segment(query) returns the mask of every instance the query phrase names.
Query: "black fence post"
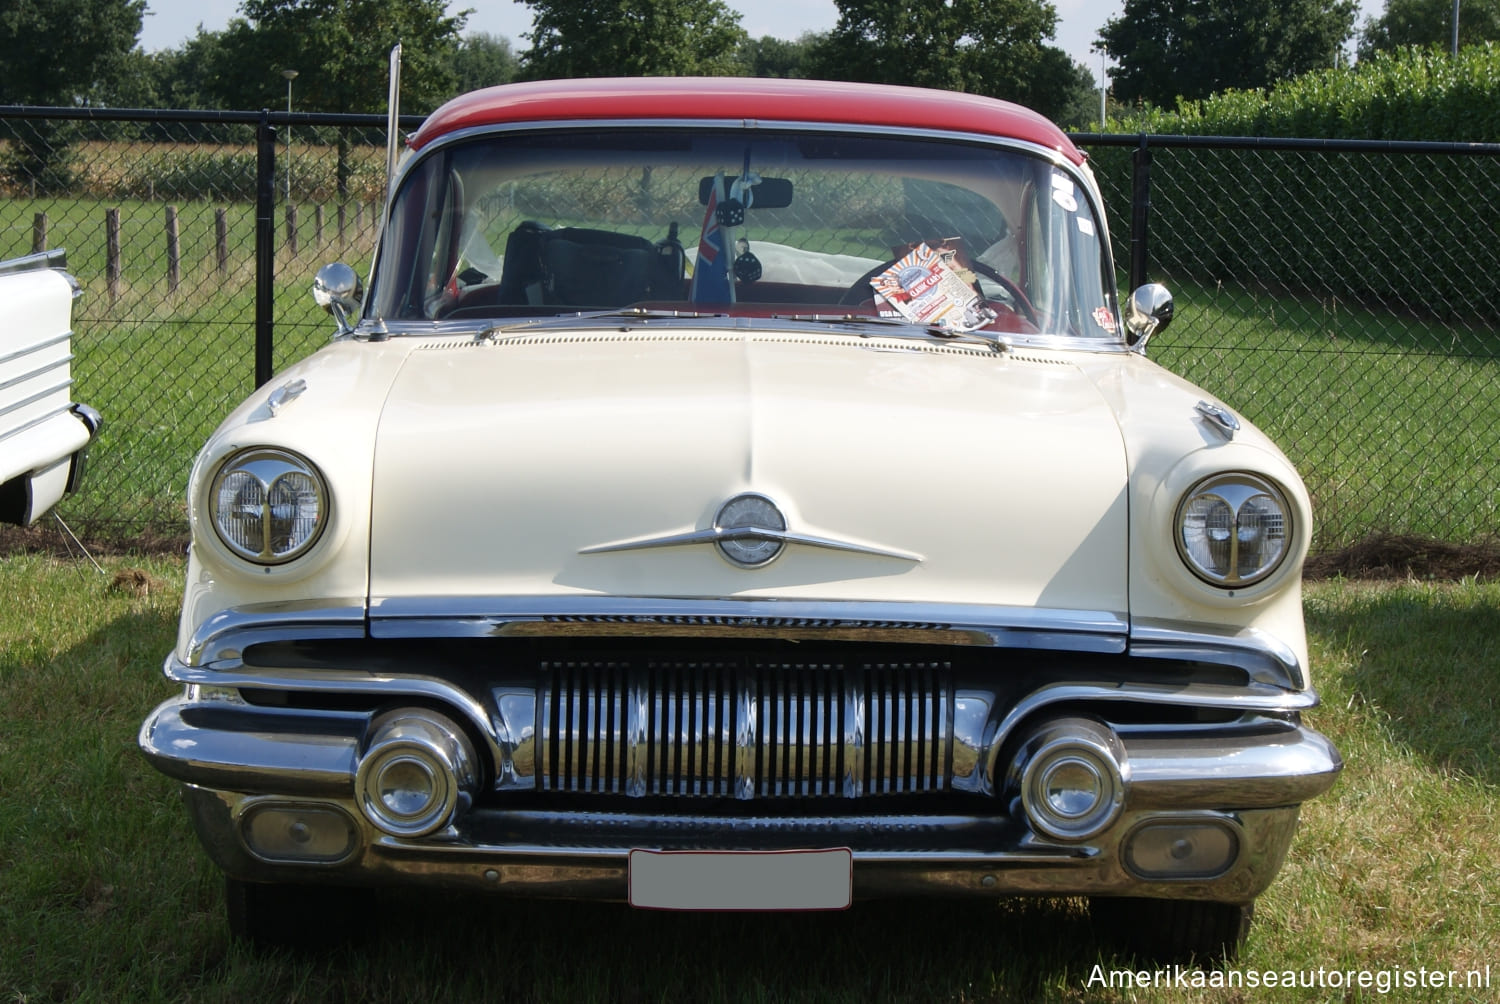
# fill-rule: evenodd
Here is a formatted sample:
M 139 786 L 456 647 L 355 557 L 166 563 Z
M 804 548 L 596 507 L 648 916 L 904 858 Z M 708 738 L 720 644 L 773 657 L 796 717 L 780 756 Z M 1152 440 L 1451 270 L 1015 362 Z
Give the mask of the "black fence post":
M 1132 291 L 1147 283 L 1148 261 L 1148 233 L 1150 210 L 1150 168 L 1152 156 L 1146 134 L 1140 134 L 1139 144 L 1132 154 L 1131 252 L 1130 259 L 1129 287 Z
M 255 329 L 255 386 L 260 387 L 271 379 L 273 368 L 274 281 L 275 201 L 275 131 L 269 123 L 269 111 L 263 108 L 257 130 Z

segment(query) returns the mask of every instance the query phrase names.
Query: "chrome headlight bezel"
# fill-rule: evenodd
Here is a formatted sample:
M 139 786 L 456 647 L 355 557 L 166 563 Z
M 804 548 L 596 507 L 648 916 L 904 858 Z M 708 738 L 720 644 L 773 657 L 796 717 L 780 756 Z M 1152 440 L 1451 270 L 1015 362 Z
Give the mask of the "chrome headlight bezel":
M 1173 522 L 1173 534 L 1178 556 L 1197 579 L 1221 589 L 1238 590 L 1267 580 L 1280 568 L 1295 549 L 1296 531 L 1294 509 L 1286 491 L 1266 477 L 1246 472 L 1222 472 L 1196 482 L 1179 500 Z M 1192 539 L 1202 528 L 1193 524 L 1209 522 L 1205 514 L 1194 508 L 1200 502 L 1223 513 L 1226 521 L 1217 528 L 1225 535 L 1218 544 Z M 1277 542 L 1270 554 L 1246 568 L 1240 548 L 1247 544 L 1266 551 L 1268 540 Z M 1223 548 L 1223 556 L 1216 561 L 1208 549 L 1216 546 Z M 1251 509 L 1257 505 L 1264 510 L 1258 515 Z M 1267 501 L 1273 510 L 1270 514 L 1264 511 Z M 1245 525 L 1258 519 L 1260 525 Z
M 266 567 L 288 564 L 304 556 L 316 546 L 331 520 L 332 503 L 326 478 L 313 462 L 290 450 L 263 446 L 237 450 L 220 461 L 208 483 L 205 495 L 209 520 L 218 542 L 235 558 Z M 226 508 L 226 489 L 235 477 L 245 489 L 258 489 L 258 497 Z M 300 513 L 290 520 L 291 532 L 278 534 L 290 521 L 274 512 L 276 506 L 306 507 L 310 491 L 314 510 L 310 519 Z M 295 501 L 277 501 L 277 491 L 297 493 Z M 252 510 L 258 504 L 260 511 L 257 517 Z

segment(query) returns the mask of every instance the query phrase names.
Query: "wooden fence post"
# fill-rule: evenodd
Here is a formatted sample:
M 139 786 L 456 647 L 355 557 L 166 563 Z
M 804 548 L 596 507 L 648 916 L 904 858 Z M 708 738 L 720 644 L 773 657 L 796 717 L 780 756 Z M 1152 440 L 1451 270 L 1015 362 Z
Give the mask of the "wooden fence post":
M 225 209 L 219 207 L 215 212 L 215 241 L 216 267 L 219 275 L 227 275 L 229 259 L 227 214 Z
M 39 212 L 34 214 L 32 230 L 32 253 L 38 253 L 46 250 L 48 238 L 48 218 L 46 212 Z
M 120 212 L 118 208 L 106 209 L 106 275 L 108 295 L 112 302 L 118 300 L 121 290 Z
M 324 243 L 325 209 L 322 203 L 315 204 L 315 247 L 322 248 Z
M 296 256 L 298 252 L 297 220 L 298 216 L 297 204 L 288 202 L 285 209 L 286 231 L 286 245 L 289 252 L 292 256 Z
M 167 244 L 168 288 L 170 294 L 176 294 L 180 286 L 180 277 L 181 259 L 179 222 L 177 208 L 173 205 L 166 205 L 165 210 L 166 240 Z

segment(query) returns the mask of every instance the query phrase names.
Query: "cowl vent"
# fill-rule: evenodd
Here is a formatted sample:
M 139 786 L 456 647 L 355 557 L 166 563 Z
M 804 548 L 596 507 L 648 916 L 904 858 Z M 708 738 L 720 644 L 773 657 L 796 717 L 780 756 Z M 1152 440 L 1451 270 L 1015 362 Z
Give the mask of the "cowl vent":
M 818 335 L 695 331 L 686 332 L 649 331 L 590 330 L 502 336 L 493 341 L 471 338 L 448 338 L 425 342 L 418 347 L 418 351 L 443 351 L 480 348 L 514 348 L 579 344 L 694 344 L 717 343 L 787 344 L 862 351 L 900 352 L 967 356 L 992 360 L 997 357 L 991 348 L 978 345 L 938 344 L 891 337 L 856 337 L 841 338 Z

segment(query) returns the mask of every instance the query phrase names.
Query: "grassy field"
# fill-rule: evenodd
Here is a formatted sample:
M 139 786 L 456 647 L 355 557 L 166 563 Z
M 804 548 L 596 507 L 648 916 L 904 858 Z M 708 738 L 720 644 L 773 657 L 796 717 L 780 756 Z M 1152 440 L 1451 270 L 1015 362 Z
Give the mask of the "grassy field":
M 182 564 L 164 559 L 110 559 L 102 576 L 87 565 L 23 554 L 0 564 L 0 1001 L 722 1001 L 999 1001 L 1494 1000 L 1500 993 L 1500 738 L 1500 583 L 1312 583 L 1306 598 L 1316 678 L 1325 703 L 1309 717 L 1341 748 L 1348 766 L 1332 792 L 1308 807 L 1288 865 L 1263 899 L 1239 971 L 1402 971 L 1490 969 L 1490 988 L 1403 989 L 1389 996 L 1328 986 L 1299 991 L 1160 989 L 1145 992 L 1090 986 L 1091 977 L 1137 965 L 1098 946 L 1079 902 L 870 903 L 840 914 L 705 916 L 632 912 L 620 906 L 402 895 L 381 899 L 391 918 L 370 941 L 322 957 L 255 953 L 227 939 L 218 874 L 197 847 L 171 783 L 147 766 L 134 747 L 138 723 L 171 689 L 157 670 L 174 637 Z M 1229 977 L 1223 969 L 1199 974 L 1206 980 Z
M 1316 550 L 1340 548 L 1374 531 L 1410 533 L 1459 542 L 1485 541 L 1500 535 L 1500 498 L 1494 490 L 1500 474 L 1500 456 L 1493 446 L 1500 436 L 1500 349 L 1491 330 L 1455 326 L 1315 298 L 1273 295 L 1241 287 L 1207 287 L 1170 281 L 1179 308 L 1172 328 L 1151 344 L 1150 357 L 1228 403 L 1266 431 L 1299 468 L 1313 498 Z

